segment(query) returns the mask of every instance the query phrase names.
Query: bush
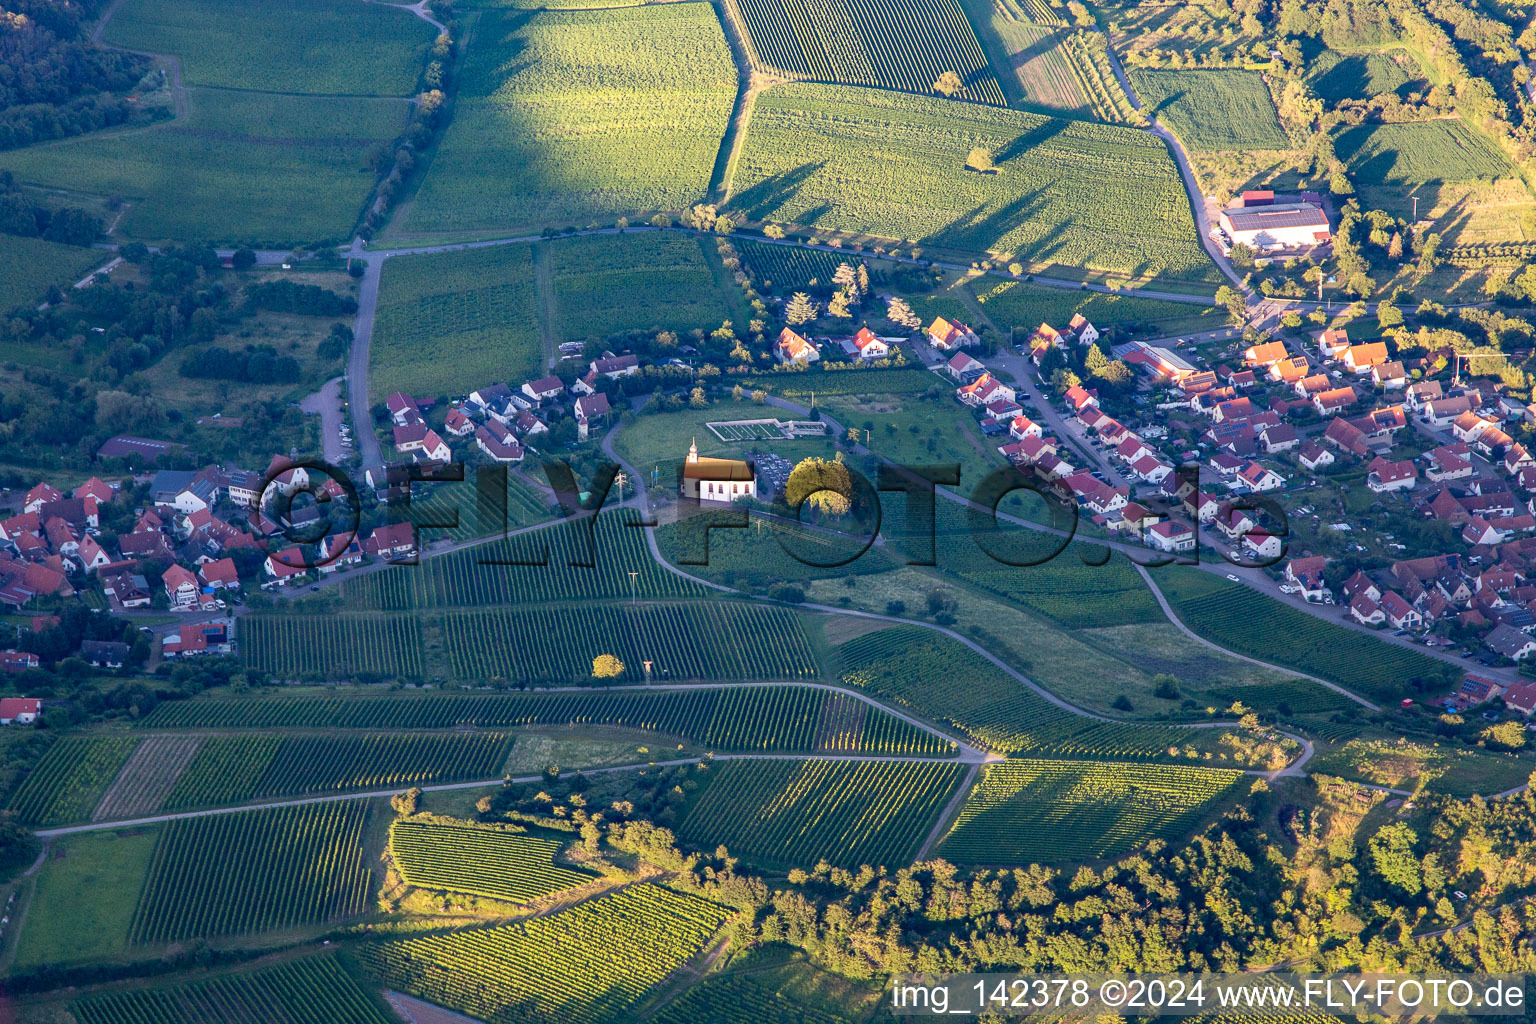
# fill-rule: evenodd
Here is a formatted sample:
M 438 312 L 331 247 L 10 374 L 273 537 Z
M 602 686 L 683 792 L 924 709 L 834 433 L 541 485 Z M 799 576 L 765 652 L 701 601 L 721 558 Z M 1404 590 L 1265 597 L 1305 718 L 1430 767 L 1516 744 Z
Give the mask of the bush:
M 892 600 L 887 602 L 885 610 L 886 614 L 892 616 L 900 616 L 904 614 L 906 610 L 906 605 L 904 601 L 900 600 Z

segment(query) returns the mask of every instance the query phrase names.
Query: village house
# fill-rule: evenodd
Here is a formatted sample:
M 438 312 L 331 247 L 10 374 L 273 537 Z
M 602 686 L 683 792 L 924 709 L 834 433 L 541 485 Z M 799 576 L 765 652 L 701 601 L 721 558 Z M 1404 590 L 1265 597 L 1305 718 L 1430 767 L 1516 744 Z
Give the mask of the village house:
M 1408 460 L 1393 462 L 1377 456 L 1367 467 L 1367 487 L 1377 494 L 1412 488 L 1417 479 L 1417 471 L 1413 462 Z
M 476 446 L 496 463 L 518 463 L 524 458 L 524 450 L 510 429 L 498 421 L 490 420 L 475 430 Z
M 416 543 L 413 524 L 405 522 L 376 528 L 362 543 L 364 553 L 372 558 L 391 559 L 415 555 Z
M 1300 589 L 1301 594 L 1308 602 L 1321 603 L 1332 597 L 1331 589 L 1327 586 L 1324 576 L 1327 559 L 1323 555 L 1290 559 L 1284 572 L 1286 580 Z
M 1014 389 L 1002 383 L 988 373 L 985 373 L 970 384 L 957 389 L 956 394 L 961 402 L 972 407 L 983 407 L 989 403 L 1001 399 L 1016 401 L 1016 394 Z
M 1345 387 L 1325 391 L 1313 396 L 1313 404 L 1320 416 L 1327 416 L 1333 414 L 1353 404 L 1358 399 L 1354 389 L 1346 385 Z
M 42 702 L 39 698 L 16 697 L 0 698 L 0 726 L 7 726 L 13 724 L 34 724 L 42 712 Z M 36 655 L 26 654 L 19 667 L 26 668 L 35 668 L 40 665 Z M 13 663 L 8 656 L 17 655 L 15 651 L 0 652 L 0 665 L 8 669 L 13 668 Z
M 1499 623 L 1483 637 L 1482 643 L 1485 647 L 1504 658 L 1517 662 L 1523 661 L 1536 651 L 1536 640 L 1527 634 L 1506 624 Z
M 419 405 L 413 397 L 402 392 L 396 392 L 387 397 L 385 403 L 393 425 L 402 426 L 420 419 Z
M 196 578 L 190 571 L 179 565 L 171 565 L 163 574 L 163 584 L 171 610 L 177 611 L 194 609 L 199 606 L 200 587 Z
M 1166 553 L 1177 554 L 1194 550 L 1196 543 L 1194 528 L 1184 523 L 1169 519 L 1164 519 L 1148 527 L 1144 533 L 1144 543 L 1149 547 Z
M 877 337 L 866 327 L 861 327 L 853 337 L 842 342 L 842 348 L 849 357 L 869 361 L 886 358 L 890 355 L 890 347 L 885 341 Z
M 1334 464 L 1335 458 L 1331 451 L 1314 441 L 1308 441 L 1300 450 L 1297 457 L 1300 464 L 1311 472 L 1316 472 Z
M 558 399 L 565 391 L 565 387 L 559 377 L 549 376 L 541 379 L 525 382 L 522 386 L 521 391 L 530 399 L 536 402 Z
M 1278 489 L 1284 486 L 1286 480 L 1281 475 L 1272 470 L 1267 468 L 1256 462 L 1248 462 L 1237 475 L 1253 492 L 1265 492 Z
M 1346 329 L 1329 329 L 1321 332 L 1318 338 L 1318 351 L 1323 362 L 1333 362 L 1351 345 Z
M 589 365 L 589 371 L 612 380 L 640 373 L 639 358 L 632 354 L 615 356 L 611 353 L 605 353 L 603 357 L 592 361 Z M 543 381 L 535 382 L 537 386 L 545 384 L 552 378 L 547 378 Z M 523 390 L 527 391 L 527 384 Z M 536 395 L 531 397 L 541 397 Z
M 1363 625 L 1370 626 L 1380 626 L 1385 622 L 1386 616 L 1376 601 L 1363 592 L 1355 594 L 1351 599 L 1349 607 L 1350 615 L 1353 619 Z
M 790 328 L 785 327 L 781 331 L 775 343 L 774 352 L 776 359 L 783 364 L 807 365 L 820 359 L 820 353 L 814 344 Z
M 963 384 L 971 383 L 985 372 L 985 368 L 983 364 L 967 353 L 959 352 L 949 359 L 945 365 L 945 372 L 953 379 Z
M 1269 341 L 1252 346 L 1244 351 L 1242 357 L 1245 365 L 1252 369 L 1267 369 L 1288 356 L 1287 350 L 1284 343 L 1280 341 Z
M 591 424 L 602 421 L 611 413 L 607 396 L 602 393 L 579 397 L 574 404 L 572 411 L 578 427 L 578 438 L 585 441 L 589 435 Z
M 980 337 L 967 326 L 957 321 L 950 321 L 942 317 L 938 317 L 927 327 L 925 334 L 936 349 L 947 352 L 974 346 L 980 343 Z
M 270 578 L 268 583 L 263 584 L 263 588 L 284 587 L 296 579 L 305 575 L 310 568 L 302 550 L 296 546 L 291 546 L 281 551 L 269 554 L 263 564 L 264 571 Z
M 1310 370 L 1310 364 L 1304 355 L 1285 356 L 1268 368 L 1268 376 L 1272 381 L 1295 385 L 1307 378 Z
M 1394 360 L 1371 365 L 1370 372 L 1374 383 L 1385 391 L 1402 389 L 1406 386 L 1407 376 L 1401 361 Z
M 1388 356 L 1385 342 L 1373 342 L 1353 345 L 1343 351 L 1341 361 L 1345 369 L 1356 374 L 1368 374 L 1375 365 L 1387 362 Z
M 473 433 L 475 426 L 474 422 L 461 408 L 453 408 L 445 415 L 444 430 L 452 436 L 463 437 Z
M 122 668 L 127 661 L 130 653 L 129 645 L 123 642 L 86 640 L 81 643 L 80 656 L 94 667 L 112 669 Z
M 225 558 L 205 562 L 198 568 L 198 576 L 204 588 L 212 590 L 223 589 L 240 589 L 240 582 L 233 559 Z

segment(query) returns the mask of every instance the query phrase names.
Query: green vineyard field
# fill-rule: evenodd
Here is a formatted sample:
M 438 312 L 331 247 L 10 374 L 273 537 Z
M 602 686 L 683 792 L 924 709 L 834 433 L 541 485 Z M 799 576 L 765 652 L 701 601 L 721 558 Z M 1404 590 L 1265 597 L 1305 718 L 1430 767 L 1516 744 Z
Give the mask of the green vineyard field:
M 800 247 L 784 246 L 750 241 L 742 237 L 732 241 L 743 261 L 744 267 L 761 288 L 786 292 L 807 287 L 815 280 L 819 286 L 829 286 L 839 264 L 848 263 L 855 266 L 863 260 L 859 255 Z
M 898 762 L 797 761 L 724 761 L 711 768 L 714 776 L 679 828 L 680 838 L 701 847 L 726 846 L 733 856 L 781 867 L 811 867 L 821 860 L 850 869 L 864 864 L 897 868 L 911 863 L 923 839 L 965 770 L 959 764 Z
M 12 794 L 6 806 L 24 823 L 36 826 L 56 825 L 88 818 L 99 800 L 138 743 L 137 737 L 108 737 L 70 736 L 57 740 Z
M 222 976 L 176 986 L 117 992 L 81 999 L 71 1007 L 79 1024 L 284 1024 L 394 1024 L 394 1020 L 367 995 L 332 956 L 303 958 L 262 970 Z
M 553 859 L 561 847 L 559 842 L 508 830 L 437 821 L 396 820 L 391 826 L 389 851 L 406 883 L 421 888 L 465 893 L 510 902 L 526 902 L 589 882 L 594 876 L 554 865 Z
M 980 745 L 1007 754 L 1028 753 L 1067 757 L 1164 760 L 1169 747 L 1186 743 L 1195 732 L 1179 727 L 1102 722 L 1072 713 L 1051 703 L 960 642 L 921 627 L 899 626 L 872 632 L 846 642 L 838 648 L 844 685 L 865 689 L 883 699 L 899 703 L 930 719 L 951 723 Z M 964 678 L 965 686 L 955 686 L 955 678 Z
M 645 600 L 707 596 L 704 587 L 659 567 L 651 558 L 641 530 L 627 527 L 618 520 L 629 513 L 609 513 L 596 516 L 592 550 L 572 532 L 583 528 L 581 523 L 565 523 L 424 560 L 417 566 L 397 566 L 343 583 L 341 592 L 348 607 L 395 611 L 429 608 L 497 606 L 615 598 Z M 589 560 L 594 567 L 570 564 Z
M 616 655 L 625 665 L 624 681 L 644 681 L 644 661 L 651 661 L 653 681 L 799 680 L 817 677 L 819 669 L 797 616 L 785 609 L 765 605 L 702 603 L 667 605 L 587 605 L 557 609 L 485 610 L 444 615 L 443 632 L 451 676 L 465 680 L 501 679 L 528 684 L 577 683 L 590 677 L 593 658 L 604 653 Z
M 701 244 L 708 240 L 674 233 L 634 233 L 612 236 L 591 236 L 556 240 L 548 243 L 558 314 L 555 327 L 563 341 L 601 340 L 620 331 L 636 329 L 668 329 L 680 334 L 695 329 L 713 330 L 734 317 L 731 299 L 717 286 Z
M 786 74 L 805 79 L 927 94 L 933 92 L 936 80 L 946 71 L 958 73 L 965 87 L 960 97 L 1002 107 L 1006 102 L 973 29 L 957 0 L 852 0 L 841 4 L 820 0 L 736 0 L 753 49 L 764 64 Z
M 7 234 L 0 234 L 0 313 L 16 307 L 34 305 L 42 299 L 50 286 L 67 286 L 106 262 L 98 250 Z
M 706 3 L 671 4 L 573 12 L 487 10 L 479 16 L 463 65 L 454 113 L 419 193 L 403 219 L 406 232 L 584 226 L 593 219 L 653 210 L 679 210 L 703 201 L 736 93 L 737 73 L 716 11 Z
M 498 778 L 513 740 L 505 733 L 479 733 L 467 735 L 408 735 L 265 737 L 221 736 L 206 739 L 164 803 L 167 811 L 226 805 L 271 798 L 353 790 L 372 790 Z
M 1268 88 L 1259 72 L 1211 69 L 1185 71 L 1134 69 L 1128 73 L 1144 105 L 1193 152 L 1288 149 L 1291 145 L 1281 126 Z
M 501 728 L 536 725 L 600 725 L 633 728 L 691 739 L 719 749 L 770 752 L 834 752 L 946 757 L 956 752 L 952 743 L 883 711 L 835 692 L 811 687 L 745 686 L 644 692 L 609 691 L 461 696 L 457 695 L 239 700 L 205 700 L 164 703 L 143 722 L 151 729 L 260 728 L 346 729 L 444 729 L 465 726 Z M 260 754 L 241 755 L 226 737 L 218 755 L 201 751 L 198 757 L 219 758 L 226 767 L 208 766 L 209 776 L 244 771 L 239 764 L 258 759 Z M 264 737 L 247 737 L 256 752 Z
M 1417 679 L 1434 686 L 1449 686 L 1455 668 L 1420 653 L 1383 642 L 1367 634 L 1331 624 L 1287 606 L 1246 586 L 1230 583 L 1194 569 L 1170 566 L 1154 572 L 1154 579 L 1186 625 L 1212 641 L 1237 652 L 1334 681 L 1361 694 L 1389 700 L 1411 693 L 1410 683 Z
M 1120 763 L 1019 759 L 987 765 L 936 853 L 962 864 L 999 864 L 1048 863 L 1120 856 L 1156 838 L 1172 841 L 1193 827 L 1208 807 L 1235 787 L 1243 775 L 1233 770 Z
M 541 354 L 531 245 L 511 245 L 391 258 L 382 267 L 369 373 L 370 397 L 376 402 L 401 389 L 427 395 L 460 395 L 493 381 L 530 375 L 539 367 Z
M 168 821 L 157 844 L 130 929 L 130 941 L 138 946 L 314 925 L 362 913 L 368 906 L 370 874 L 361 845 L 368 809 L 366 801 L 345 800 Z
M 633 1020 L 629 1012 L 651 988 L 699 951 L 732 912 L 707 900 L 642 883 L 560 913 L 506 926 L 365 946 L 359 955 L 393 988 L 495 1024 L 531 1020 L 583 1024 Z
M 926 97 L 841 86 L 791 84 L 767 90 L 758 98 L 736 167 L 729 206 L 751 219 L 835 229 L 895 240 L 918 239 L 931 246 L 1014 254 L 1021 261 L 1204 283 L 1220 278 L 1198 243 L 1188 199 L 1166 146 L 1152 135 L 1127 128 Z M 969 153 L 978 147 L 990 151 L 999 173 L 982 175 L 965 169 Z
M 257 614 L 242 618 L 240 651 L 243 663 L 283 678 L 342 679 L 358 672 L 374 672 L 393 677 L 419 678 L 423 675 L 421 655 L 422 645 L 419 621 L 411 616 L 306 616 Z

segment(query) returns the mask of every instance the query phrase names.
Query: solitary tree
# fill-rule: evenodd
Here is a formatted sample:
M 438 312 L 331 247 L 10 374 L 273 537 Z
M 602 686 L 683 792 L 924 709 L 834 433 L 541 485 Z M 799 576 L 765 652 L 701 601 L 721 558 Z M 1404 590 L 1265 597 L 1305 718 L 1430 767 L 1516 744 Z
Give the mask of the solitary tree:
M 792 326 L 798 326 L 814 320 L 817 314 L 817 307 L 806 293 L 795 292 L 786 307 L 785 314 L 786 322 Z
M 605 653 L 594 657 L 592 665 L 592 676 L 597 679 L 610 679 L 619 677 L 625 672 L 625 664 L 614 655 Z
M 952 97 L 963 91 L 964 84 L 960 76 L 955 71 L 945 71 L 938 77 L 933 86 L 934 91 L 947 97 Z
M 991 151 L 984 147 L 975 147 L 970 150 L 966 162 L 966 168 L 983 173 L 994 173 L 996 168 Z

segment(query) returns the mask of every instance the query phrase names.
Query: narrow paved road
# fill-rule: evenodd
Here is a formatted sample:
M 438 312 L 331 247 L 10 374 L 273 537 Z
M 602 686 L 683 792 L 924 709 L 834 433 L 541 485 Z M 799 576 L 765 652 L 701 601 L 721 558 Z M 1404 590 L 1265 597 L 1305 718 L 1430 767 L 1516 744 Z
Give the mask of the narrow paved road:
M 384 465 L 384 459 L 372 415 L 369 394 L 369 380 L 371 337 L 375 321 L 380 281 L 385 254 L 360 251 L 355 242 L 350 257 L 363 261 L 364 273 L 359 282 L 358 309 L 353 328 L 353 340 L 348 357 L 347 390 L 355 443 L 365 469 Z
M 1179 140 L 1156 120 L 1155 116 L 1148 114 L 1148 131 L 1162 140 L 1169 148 L 1179 169 L 1195 220 L 1200 241 L 1207 254 L 1227 278 L 1247 295 L 1251 297 L 1253 293 L 1215 242 L 1204 196 L 1193 173 L 1187 154 Z M 1106 54 L 1115 75 L 1135 110 L 1142 111 L 1142 104 L 1113 47 L 1106 38 Z

